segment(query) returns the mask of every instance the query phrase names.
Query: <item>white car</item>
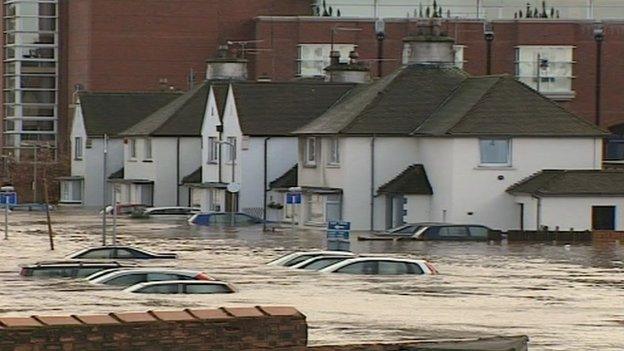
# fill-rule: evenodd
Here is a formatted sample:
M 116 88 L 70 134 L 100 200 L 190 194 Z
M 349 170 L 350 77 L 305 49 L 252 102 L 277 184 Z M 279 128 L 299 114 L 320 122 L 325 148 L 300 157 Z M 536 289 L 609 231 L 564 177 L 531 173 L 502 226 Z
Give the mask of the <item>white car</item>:
M 234 293 L 235 289 L 229 284 L 225 282 L 217 281 L 182 280 L 176 281 L 164 281 L 140 283 L 129 287 L 123 290 L 125 292 L 136 293 L 159 294 L 211 294 Z
M 196 207 L 150 207 L 152 208 L 147 208 L 140 214 L 152 217 L 166 217 L 187 218 L 191 216 L 201 212 L 201 209 Z
M 109 273 L 90 280 L 91 283 L 126 287 L 140 283 L 148 282 L 161 281 L 197 280 L 215 280 L 207 275 L 206 273 L 199 271 L 174 269 L 152 268 L 135 268 L 137 269 L 120 270 Z
M 434 266 L 430 263 L 424 260 L 405 259 L 389 257 L 360 257 L 341 261 L 320 270 L 320 272 L 367 275 L 411 275 L 434 274 L 438 273 Z
M 339 255 L 356 257 L 354 256 L 356 255 L 350 252 L 338 251 L 300 251 L 298 252 L 294 252 L 281 257 L 267 263 L 269 265 L 283 266 L 290 267 L 307 260 L 311 258 L 322 256 L 337 256 Z
M 339 262 L 344 260 L 353 258 L 353 255 L 346 255 L 324 255 L 311 258 L 291 266 L 291 268 L 296 269 L 312 270 L 317 271 Z

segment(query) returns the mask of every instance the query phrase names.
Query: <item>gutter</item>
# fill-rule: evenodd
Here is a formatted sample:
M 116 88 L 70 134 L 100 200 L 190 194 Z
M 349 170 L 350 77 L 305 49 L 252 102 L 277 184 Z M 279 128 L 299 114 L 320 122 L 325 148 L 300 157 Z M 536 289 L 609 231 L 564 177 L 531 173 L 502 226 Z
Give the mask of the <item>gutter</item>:
M 374 224 L 375 224 L 374 220 L 375 210 L 374 208 L 375 202 L 375 147 L 376 135 L 374 133 L 371 139 L 370 149 L 371 163 L 370 180 L 371 184 L 370 189 L 370 231 L 374 231 Z

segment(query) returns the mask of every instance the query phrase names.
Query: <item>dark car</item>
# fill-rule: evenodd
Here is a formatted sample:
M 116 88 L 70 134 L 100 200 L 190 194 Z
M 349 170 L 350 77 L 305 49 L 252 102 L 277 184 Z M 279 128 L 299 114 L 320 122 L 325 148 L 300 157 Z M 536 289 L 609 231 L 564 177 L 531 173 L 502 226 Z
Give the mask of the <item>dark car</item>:
M 224 227 L 233 226 L 246 226 L 263 223 L 263 220 L 257 217 L 252 216 L 245 213 L 214 212 L 212 213 L 201 213 L 193 215 L 189 220 L 189 223 L 197 225 L 208 226 L 220 226 Z
M 99 262 L 77 261 L 73 261 L 48 261 L 40 262 L 30 265 L 25 265 L 21 267 L 20 275 L 27 277 L 55 277 L 78 278 L 86 277 L 100 271 L 116 268 L 131 267 L 117 262 Z
M 379 237 L 414 240 L 437 241 L 480 241 L 501 240 L 502 236 L 501 232 L 482 225 L 470 225 L 442 223 L 411 223 L 390 230 L 383 234 L 379 235 Z
M 134 247 L 114 245 L 103 246 L 84 249 L 71 254 L 66 258 L 71 259 L 176 259 L 178 254 L 172 253 L 157 253 Z

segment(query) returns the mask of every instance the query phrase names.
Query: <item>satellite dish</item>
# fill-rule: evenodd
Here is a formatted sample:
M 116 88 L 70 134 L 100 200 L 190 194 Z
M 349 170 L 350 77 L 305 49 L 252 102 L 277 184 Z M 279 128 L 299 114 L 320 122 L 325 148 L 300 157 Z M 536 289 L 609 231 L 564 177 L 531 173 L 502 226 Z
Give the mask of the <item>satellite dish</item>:
M 229 183 L 227 186 L 227 190 L 232 193 L 237 193 L 239 192 L 241 188 L 240 184 L 236 183 L 232 182 L 234 183 Z

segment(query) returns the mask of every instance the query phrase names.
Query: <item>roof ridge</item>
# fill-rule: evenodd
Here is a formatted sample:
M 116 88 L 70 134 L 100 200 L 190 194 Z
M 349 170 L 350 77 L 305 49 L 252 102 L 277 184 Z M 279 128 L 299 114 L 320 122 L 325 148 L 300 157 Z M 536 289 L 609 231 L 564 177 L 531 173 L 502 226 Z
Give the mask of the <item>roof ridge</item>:
M 491 84 L 481 95 L 471 107 L 471 108 L 466 111 L 461 118 L 456 121 L 453 125 L 449 127 L 445 133 L 447 133 L 455 127 L 461 122 L 463 121 L 465 117 L 479 105 L 483 102 L 484 97 L 489 96 L 494 86 L 500 83 L 504 77 L 504 76 L 500 75 L 502 76 L 497 76 L 487 77 L 490 78 L 496 78 L 496 81 Z

